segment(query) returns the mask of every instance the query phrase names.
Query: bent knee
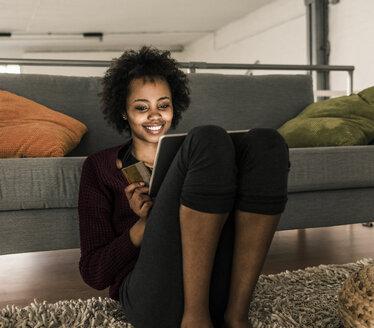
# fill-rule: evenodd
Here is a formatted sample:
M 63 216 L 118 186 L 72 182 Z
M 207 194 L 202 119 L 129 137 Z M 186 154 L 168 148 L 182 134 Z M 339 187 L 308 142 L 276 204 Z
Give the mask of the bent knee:
M 254 128 L 249 131 L 244 138 L 247 144 L 250 144 L 255 147 L 263 150 L 268 149 L 273 149 L 275 148 L 281 150 L 286 150 L 288 153 L 288 146 L 283 137 L 277 130 L 270 128 Z
M 219 126 L 215 125 L 203 125 L 195 127 L 189 131 L 187 138 L 191 140 L 193 144 L 198 144 L 204 147 L 213 148 L 217 147 L 222 151 L 230 151 L 229 149 L 233 148 L 232 142 L 230 137 L 227 133 L 225 129 Z
M 227 133 L 225 129 L 219 126 L 215 125 L 200 125 L 202 126 L 197 126 L 193 128 L 189 131 L 188 135 L 193 135 L 197 137 L 207 139 L 223 137 L 227 137 Z

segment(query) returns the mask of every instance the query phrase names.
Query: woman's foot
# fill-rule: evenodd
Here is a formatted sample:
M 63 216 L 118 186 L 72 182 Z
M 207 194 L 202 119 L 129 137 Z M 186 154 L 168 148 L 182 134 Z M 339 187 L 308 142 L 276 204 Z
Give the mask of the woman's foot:
M 252 325 L 250 323 L 246 322 L 242 322 L 228 323 L 225 322 L 220 328 L 252 328 Z
M 231 317 L 226 313 L 224 317 L 224 320 L 223 325 L 219 328 L 252 328 L 252 325 L 249 323 L 247 318 L 239 318 L 231 316 Z
M 194 317 L 183 317 L 182 320 L 180 328 L 214 328 L 214 327 L 210 319 L 210 316 L 209 318 L 201 319 Z

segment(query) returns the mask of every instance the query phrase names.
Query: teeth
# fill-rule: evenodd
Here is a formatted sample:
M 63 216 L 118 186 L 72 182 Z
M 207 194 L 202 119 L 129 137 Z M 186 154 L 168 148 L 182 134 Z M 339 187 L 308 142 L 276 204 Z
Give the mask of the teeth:
M 162 125 L 158 126 L 146 127 L 148 129 L 156 131 L 157 130 L 161 129 Z

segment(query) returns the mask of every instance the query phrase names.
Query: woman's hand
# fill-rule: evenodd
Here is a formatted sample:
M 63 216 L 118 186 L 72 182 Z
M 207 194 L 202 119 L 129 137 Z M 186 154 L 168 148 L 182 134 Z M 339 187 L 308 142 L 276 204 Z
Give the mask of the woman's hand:
M 149 187 L 144 186 L 143 181 L 138 183 L 133 183 L 126 187 L 125 190 L 126 196 L 129 201 L 130 208 L 141 218 L 146 218 L 153 204 L 153 203 L 149 195 L 148 196 Z
M 150 209 L 152 207 L 153 203 L 148 195 L 148 187 L 143 187 L 145 183 L 134 183 L 126 187 L 125 190 L 126 196 L 129 201 L 130 207 L 140 218 L 132 227 L 129 232 L 131 242 L 137 247 L 140 247 L 143 238 L 146 222 L 147 217 Z

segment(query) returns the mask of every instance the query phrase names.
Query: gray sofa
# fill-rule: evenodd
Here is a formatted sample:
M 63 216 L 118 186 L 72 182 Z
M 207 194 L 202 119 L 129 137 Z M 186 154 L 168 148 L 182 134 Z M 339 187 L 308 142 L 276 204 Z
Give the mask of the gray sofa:
M 77 203 L 81 166 L 87 155 L 93 152 L 125 142 L 129 136 L 120 136 L 103 121 L 98 95 L 101 87 L 99 77 L 71 77 L 61 76 L 0 74 L 0 89 L 13 92 L 73 117 L 86 124 L 89 130 L 76 149 L 63 158 L 34 158 L 0 159 L 0 254 L 72 248 L 79 247 Z M 290 149 L 289 200 L 279 226 L 279 230 L 319 227 L 372 221 L 374 207 L 374 146 L 306 148 Z M 194 126 L 205 124 L 217 124 L 229 130 L 262 127 L 278 128 L 292 118 L 313 101 L 312 81 L 309 75 L 281 75 L 247 76 L 197 73 L 189 75 L 190 80 L 192 103 L 177 129 L 169 132 L 185 132 Z

